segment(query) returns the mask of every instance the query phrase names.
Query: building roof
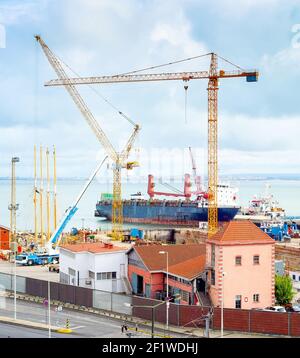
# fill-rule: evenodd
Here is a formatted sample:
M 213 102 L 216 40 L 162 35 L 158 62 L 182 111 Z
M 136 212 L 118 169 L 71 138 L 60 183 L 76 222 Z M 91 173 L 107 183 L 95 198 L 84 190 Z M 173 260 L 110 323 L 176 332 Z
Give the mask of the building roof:
M 76 253 L 87 252 L 96 254 L 103 253 L 108 253 L 120 251 L 125 251 L 128 249 L 125 247 L 121 247 L 115 246 L 111 244 L 105 244 L 97 242 L 98 243 L 86 243 L 74 244 L 64 245 L 59 248 L 63 249 Z
M 196 277 L 203 272 L 205 264 L 205 244 L 180 244 L 178 245 L 154 245 L 136 246 L 133 248 L 141 259 L 149 271 L 162 271 L 166 272 L 167 268 L 167 263 L 166 256 L 158 253 L 164 251 L 168 252 L 168 259 L 169 263 L 168 272 L 177 276 L 189 279 Z
M 197 277 L 202 274 L 205 268 L 206 260 L 205 254 L 201 254 L 203 255 L 197 256 L 195 257 L 177 264 L 173 265 L 169 267 L 168 272 L 173 275 L 182 277 L 191 280 Z
M 259 228 L 251 221 L 240 221 L 231 221 L 223 225 L 223 226 L 217 233 L 207 240 L 208 242 L 212 242 L 226 244 L 274 244 L 274 240 L 268 235 Z

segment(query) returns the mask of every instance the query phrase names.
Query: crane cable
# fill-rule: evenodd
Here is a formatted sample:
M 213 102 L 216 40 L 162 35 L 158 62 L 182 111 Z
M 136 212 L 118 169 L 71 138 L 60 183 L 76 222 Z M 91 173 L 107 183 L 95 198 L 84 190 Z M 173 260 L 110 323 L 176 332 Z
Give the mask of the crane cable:
M 131 119 L 126 115 L 117 107 L 105 97 L 91 85 L 89 84 L 86 85 L 105 102 L 112 108 L 120 115 L 135 127 L 138 125 Z M 55 55 L 60 62 L 70 70 L 73 74 L 79 78 L 84 78 L 79 75 L 79 74 L 63 61 L 60 57 L 55 54 Z
M 188 61 L 207 56 L 212 54 L 211 53 L 207 53 L 205 54 L 196 56 L 183 59 L 177 60 L 171 62 L 153 66 L 147 67 L 145 68 L 132 71 L 116 75 L 117 76 L 121 76 L 125 75 L 132 74 L 139 72 L 145 71 L 167 66 L 171 65 Z

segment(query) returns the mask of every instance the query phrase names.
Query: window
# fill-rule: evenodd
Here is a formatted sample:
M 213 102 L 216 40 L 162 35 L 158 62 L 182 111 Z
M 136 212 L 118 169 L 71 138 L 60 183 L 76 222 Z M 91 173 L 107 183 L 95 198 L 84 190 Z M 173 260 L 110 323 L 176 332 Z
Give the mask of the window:
M 189 302 L 189 292 L 187 292 L 183 290 L 181 290 L 181 299 L 186 302 Z
M 242 263 L 242 257 L 240 256 L 236 256 L 235 259 L 235 265 L 240 266 Z
M 241 308 L 241 304 L 242 296 L 240 295 L 236 295 L 235 298 L 235 307 L 236 309 L 240 309 Z
M 292 279 L 295 280 L 296 280 L 296 275 L 292 275 Z
M 259 294 L 253 294 L 253 302 L 259 302 Z
M 99 272 L 101 273 L 97 273 L 97 280 L 107 280 L 116 279 L 116 272 Z
M 74 269 L 70 268 L 68 268 L 68 271 L 69 275 L 74 276 L 76 275 L 76 271 Z
M 215 270 L 212 270 L 211 273 L 211 285 L 215 285 Z
M 89 278 L 94 279 L 95 279 L 95 273 L 91 271 L 88 271 L 89 274 Z
M 260 263 L 260 259 L 259 255 L 254 255 L 253 258 L 253 264 L 257 265 L 258 264 Z
M 213 268 L 215 265 L 215 246 L 213 243 L 211 246 L 211 264 Z

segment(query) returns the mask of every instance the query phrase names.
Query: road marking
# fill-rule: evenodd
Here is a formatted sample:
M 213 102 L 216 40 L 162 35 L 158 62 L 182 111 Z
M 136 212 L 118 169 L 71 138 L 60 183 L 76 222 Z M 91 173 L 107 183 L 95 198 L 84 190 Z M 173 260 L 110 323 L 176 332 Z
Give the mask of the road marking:
M 78 329 L 87 327 L 85 326 L 74 326 L 76 327 L 71 327 L 71 329 L 75 330 Z

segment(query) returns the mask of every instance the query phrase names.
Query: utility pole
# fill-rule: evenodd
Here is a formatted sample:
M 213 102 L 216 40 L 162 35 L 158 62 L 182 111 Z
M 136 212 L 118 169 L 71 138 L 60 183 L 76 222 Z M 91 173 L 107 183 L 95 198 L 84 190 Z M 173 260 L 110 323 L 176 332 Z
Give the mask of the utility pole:
M 16 203 L 16 181 L 15 168 L 15 164 L 20 161 L 18 157 L 13 157 L 11 161 L 12 172 L 11 173 L 11 202 L 8 208 L 10 211 L 10 248 L 13 253 L 14 261 L 14 318 L 16 321 L 16 311 L 17 313 L 16 304 L 16 254 L 17 250 L 16 229 L 16 211 L 18 210 L 19 206 L 20 205 Z
M 20 205 L 16 203 L 16 181 L 15 168 L 15 164 L 20 161 L 18 157 L 13 157 L 11 161 L 11 202 L 8 208 L 10 211 L 10 246 L 11 244 L 16 242 L 16 211 L 18 210 L 19 206 Z

